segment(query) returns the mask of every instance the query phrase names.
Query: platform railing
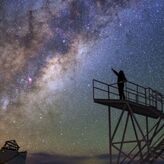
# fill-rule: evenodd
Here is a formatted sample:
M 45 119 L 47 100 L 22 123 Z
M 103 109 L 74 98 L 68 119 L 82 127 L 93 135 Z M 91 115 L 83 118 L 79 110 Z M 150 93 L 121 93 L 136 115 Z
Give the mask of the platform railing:
M 154 90 L 151 88 L 147 88 L 132 82 L 128 81 L 127 83 L 126 81 L 124 88 L 125 100 L 126 100 L 137 103 L 142 105 L 154 107 L 159 110 L 163 112 L 164 96 L 160 93 L 159 92 Z M 102 82 L 98 80 L 93 79 L 93 99 L 119 99 L 118 87 L 118 83 L 108 84 L 104 82 Z

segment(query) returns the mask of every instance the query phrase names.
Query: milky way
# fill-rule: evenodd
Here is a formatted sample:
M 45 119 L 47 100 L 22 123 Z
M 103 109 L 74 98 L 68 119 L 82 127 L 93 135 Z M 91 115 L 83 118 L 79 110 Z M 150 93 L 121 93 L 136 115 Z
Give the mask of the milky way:
M 105 76 L 109 73 L 112 66 L 125 69 L 127 73 L 132 80 L 141 79 L 142 83 L 155 87 L 154 82 L 158 83 L 157 89 L 163 89 L 162 82 L 164 77 L 157 74 L 158 70 L 163 73 L 161 63 L 163 62 L 162 51 L 162 42 L 163 38 L 161 34 L 163 22 L 161 17 L 163 8 L 162 1 L 158 2 L 151 0 L 150 4 L 143 2 L 132 0 L 1 0 L 0 5 L 0 125 L 2 143 L 7 139 L 13 139 L 13 136 L 26 149 L 32 152 L 43 151 L 70 154 L 96 154 L 106 152 L 107 135 L 105 132 L 107 127 L 106 120 L 106 114 L 94 108 L 91 96 L 92 92 L 91 83 L 92 78 L 98 78 L 107 81 L 113 81 L 114 79 Z M 147 75 L 142 78 L 141 74 L 134 71 L 142 72 Z M 159 58 L 153 57 L 154 51 Z M 142 56 L 143 60 L 141 62 L 139 56 Z M 156 35 L 152 32 L 157 30 Z M 150 26 L 154 28 L 151 32 Z
M 81 1 L 28 1 L 28 2 L 19 0 L 13 1 L 7 0 L 9 1 L 1 1 L 1 40 L 0 38 L 1 46 L 0 50 L 1 52 L 0 66 L 1 92 L 8 99 L 1 104 L 13 103 L 15 100 L 15 96 L 18 96 L 23 89 L 25 91 L 37 86 L 36 82 L 40 80 L 44 75 L 46 73 L 44 69 L 48 68 L 50 64 L 54 64 L 55 73 L 58 69 L 55 67 L 61 67 L 58 74 L 62 74 L 68 70 L 76 61 L 76 55 L 78 52 L 78 44 L 89 44 L 86 42 L 92 41 L 95 39 L 99 38 L 102 28 L 108 24 L 122 7 L 127 5 L 128 1 L 101 1 L 97 0 Z

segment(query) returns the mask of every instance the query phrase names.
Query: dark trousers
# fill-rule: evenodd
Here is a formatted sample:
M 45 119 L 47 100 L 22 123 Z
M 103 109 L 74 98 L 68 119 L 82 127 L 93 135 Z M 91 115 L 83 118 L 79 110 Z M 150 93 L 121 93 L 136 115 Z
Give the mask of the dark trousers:
M 120 100 L 125 100 L 124 87 L 124 83 L 119 83 L 118 86 L 118 88 Z

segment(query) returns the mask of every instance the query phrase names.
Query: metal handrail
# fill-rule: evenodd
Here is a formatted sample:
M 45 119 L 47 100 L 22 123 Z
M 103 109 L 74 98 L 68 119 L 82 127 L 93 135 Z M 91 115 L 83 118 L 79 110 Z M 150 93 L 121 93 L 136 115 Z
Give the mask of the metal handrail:
M 148 106 L 152 106 L 158 108 L 159 105 L 160 107 L 162 112 L 164 105 L 164 97 L 162 94 L 157 91 L 156 91 L 149 87 L 147 88 L 137 84 L 133 82 L 127 81 L 125 87 L 124 91 L 125 93 L 126 100 L 132 101 L 141 104 Z M 93 98 L 94 100 L 96 96 L 95 93 L 96 90 L 107 93 L 108 94 L 108 98 L 112 98 L 112 96 L 118 97 L 119 96 L 118 91 L 118 83 L 107 84 L 107 83 L 94 79 L 93 80 Z M 98 86 L 95 85 L 98 84 Z M 105 85 L 105 89 L 104 87 Z
M 109 84 L 95 79 L 92 80 L 94 81 L 108 86 L 112 86 L 117 84 L 119 83 L 115 83 Z

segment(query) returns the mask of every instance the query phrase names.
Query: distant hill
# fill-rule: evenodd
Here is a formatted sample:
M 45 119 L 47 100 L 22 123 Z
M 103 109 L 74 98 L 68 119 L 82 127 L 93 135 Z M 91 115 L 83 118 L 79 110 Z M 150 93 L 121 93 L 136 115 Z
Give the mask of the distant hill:
M 37 153 L 29 154 L 27 158 L 26 164 L 109 164 L 109 158 L 108 154 L 102 154 L 95 156 L 69 156 L 63 155 L 51 154 L 40 152 L 42 153 Z M 163 164 L 163 161 L 158 161 L 160 162 L 156 162 L 155 164 Z M 112 158 L 116 160 L 116 156 L 115 156 Z

